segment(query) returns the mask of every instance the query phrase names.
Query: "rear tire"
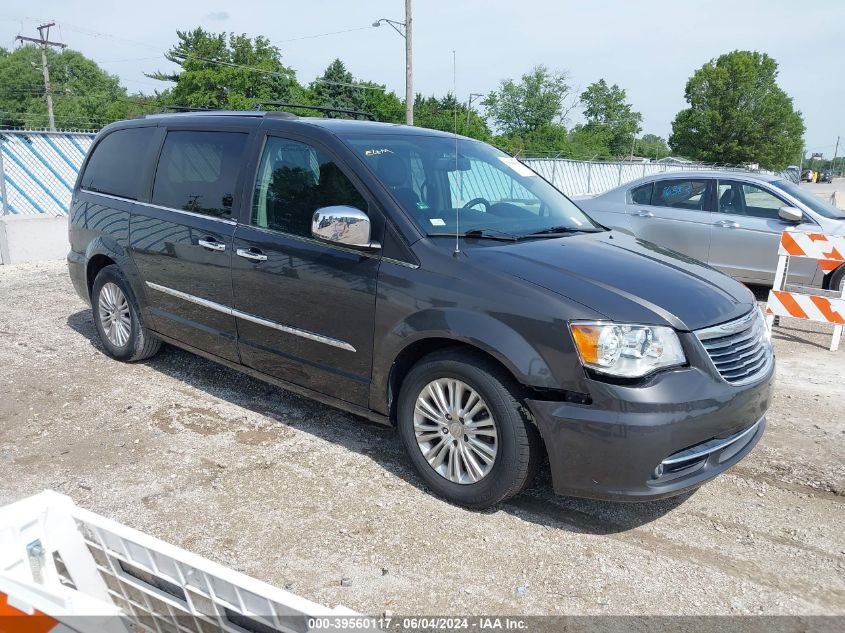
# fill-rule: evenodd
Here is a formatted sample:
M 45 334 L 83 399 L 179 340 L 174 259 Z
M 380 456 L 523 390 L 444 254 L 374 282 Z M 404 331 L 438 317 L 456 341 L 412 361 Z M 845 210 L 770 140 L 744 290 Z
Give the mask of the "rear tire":
M 159 351 L 162 342 L 153 333 L 146 328 L 136 298 L 128 281 L 117 265 L 109 265 L 100 270 L 95 279 L 91 293 L 93 315 L 96 328 L 106 353 L 117 360 L 133 362 L 151 357 Z
M 845 283 L 845 263 L 834 270 L 830 275 L 828 289 L 841 292 Z
M 462 350 L 444 350 L 424 357 L 411 370 L 403 382 L 398 402 L 397 423 L 399 433 L 408 455 L 419 475 L 436 494 L 454 503 L 476 509 L 489 508 L 519 493 L 531 483 L 543 454 L 539 434 L 524 406 L 516 396 L 517 389 L 512 378 L 496 364 L 480 354 Z

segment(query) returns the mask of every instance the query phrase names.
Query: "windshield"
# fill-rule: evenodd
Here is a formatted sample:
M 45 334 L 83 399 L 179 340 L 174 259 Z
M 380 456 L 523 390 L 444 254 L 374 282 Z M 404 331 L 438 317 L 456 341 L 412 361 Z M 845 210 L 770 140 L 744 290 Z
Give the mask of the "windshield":
M 845 219 L 845 211 L 839 209 L 821 199 L 808 191 L 789 181 L 783 180 L 778 180 L 771 183 L 776 187 L 784 191 L 800 201 L 813 211 L 826 218 L 833 219 Z
M 424 232 L 430 235 L 472 234 L 508 239 L 545 231 L 549 234 L 571 231 L 594 231 L 602 229 L 550 184 L 517 160 L 482 142 L 435 136 L 389 134 L 385 135 L 349 135 L 343 139 L 364 160 L 391 191 L 406 212 Z

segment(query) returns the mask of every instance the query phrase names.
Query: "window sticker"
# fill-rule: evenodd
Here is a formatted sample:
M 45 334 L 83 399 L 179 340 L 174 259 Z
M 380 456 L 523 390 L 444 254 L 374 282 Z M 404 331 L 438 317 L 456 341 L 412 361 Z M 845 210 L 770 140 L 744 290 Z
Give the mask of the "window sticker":
M 446 222 L 442 219 L 438 218 L 432 218 L 431 217 L 430 222 L 433 226 L 445 226 Z
M 524 165 L 517 159 L 509 156 L 498 156 L 499 160 L 516 172 L 519 176 L 528 177 L 537 176 L 534 172 Z
M 381 148 L 379 149 L 369 149 L 365 150 L 365 156 L 376 156 L 384 154 L 393 154 L 393 151 L 386 148 Z

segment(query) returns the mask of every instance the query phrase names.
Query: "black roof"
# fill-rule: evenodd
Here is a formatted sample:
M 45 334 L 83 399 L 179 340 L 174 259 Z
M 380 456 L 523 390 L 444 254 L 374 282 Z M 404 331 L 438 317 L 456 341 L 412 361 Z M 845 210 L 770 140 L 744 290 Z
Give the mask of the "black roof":
M 221 125 L 236 122 L 242 124 L 248 121 L 257 125 L 265 118 L 283 120 L 321 127 L 335 134 L 342 135 L 353 134 L 390 135 L 395 134 L 421 136 L 432 136 L 454 138 L 453 133 L 401 124 L 339 118 L 303 117 L 281 111 L 241 110 L 203 110 L 204 111 L 169 112 L 145 115 L 144 119 L 154 119 L 169 123 L 185 122 L 194 119 L 218 119 Z

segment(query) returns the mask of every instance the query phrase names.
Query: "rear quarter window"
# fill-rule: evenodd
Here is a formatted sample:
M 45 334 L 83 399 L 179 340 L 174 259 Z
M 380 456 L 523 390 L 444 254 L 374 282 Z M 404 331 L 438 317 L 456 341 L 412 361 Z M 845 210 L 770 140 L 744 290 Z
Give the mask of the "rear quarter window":
M 631 200 L 633 204 L 638 204 L 647 205 L 651 204 L 652 193 L 653 187 L 653 183 L 647 183 L 631 190 L 630 193 Z
M 156 127 L 139 127 L 115 130 L 103 138 L 95 147 L 87 163 L 80 182 L 81 189 L 112 195 L 133 200 L 137 200 L 141 192 L 142 176 L 146 171 L 148 152 L 156 131 Z
M 227 218 L 231 216 L 237 180 L 248 134 L 239 132 L 193 131 L 169 131 L 165 140 L 157 167 L 152 198 L 153 203 L 165 207 L 217 217 Z

